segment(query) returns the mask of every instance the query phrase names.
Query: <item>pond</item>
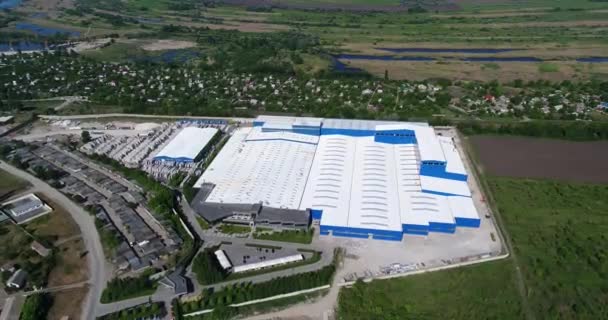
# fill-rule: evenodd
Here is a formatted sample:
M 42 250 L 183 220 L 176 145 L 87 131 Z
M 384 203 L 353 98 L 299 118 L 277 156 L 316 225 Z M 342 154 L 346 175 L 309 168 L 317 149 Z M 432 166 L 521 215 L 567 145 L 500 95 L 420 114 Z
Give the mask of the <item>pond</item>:
M 473 62 L 542 62 L 543 60 L 539 58 L 531 57 L 467 57 L 461 59 L 462 61 Z
M 0 0 L 0 9 L 12 9 L 20 5 L 22 1 L 23 0 Z
M 359 68 L 351 67 L 342 62 L 336 58 L 332 56 L 332 70 L 337 72 L 346 73 L 358 73 L 363 72 L 363 70 Z
M 59 34 L 66 34 L 72 37 L 76 37 L 80 36 L 80 32 L 43 26 L 35 24 L 24 22 L 17 22 L 15 26 L 16 30 L 21 30 L 30 31 L 38 35 L 45 36 L 51 36 Z
M 433 61 L 437 59 L 430 57 L 404 56 L 401 57 L 389 56 L 363 55 L 351 54 L 341 54 L 333 56 L 337 59 L 361 60 L 371 60 L 394 61 Z
M 146 62 L 163 63 L 183 63 L 200 56 L 200 52 L 190 49 L 176 49 L 165 51 L 159 55 L 154 56 L 136 57 L 131 60 L 138 61 Z
M 44 48 L 44 43 L 38 42 L 21 41 L 17 42 L 13 42 L 11 43 L 5 42 L 0 42 L 0 52 L 19 51 L 26 51 L 43 50 Z
M 576 59 L 577 62 L 594 63 L 608 63 L 608 57 L 585 57 L 587 58 L 582 58 Z
M 395 53 L 457 53 L 480 54 L 493 54 L 510 52 L 522 49 L 514 49 L 492 48 L 375 48 L 378 50 L 387 51 Z

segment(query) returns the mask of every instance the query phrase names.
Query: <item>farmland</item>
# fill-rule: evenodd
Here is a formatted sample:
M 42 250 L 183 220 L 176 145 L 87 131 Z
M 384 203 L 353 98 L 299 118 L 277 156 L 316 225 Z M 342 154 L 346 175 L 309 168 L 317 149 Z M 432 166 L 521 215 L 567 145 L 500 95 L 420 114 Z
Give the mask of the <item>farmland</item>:
M 521 271 L 523 275 L 530 312 L 536 319 L 604 319 L 608 311 L 604 302 L 608 293 L 607 252 L 605 247 L 608 221 L 608 185 L 577 184 L 573 183 L 490 177 L 487 180 L 499 211 L 505 221 L 507 231 L 513 242 L 515 252 L 519 257 Z M 513 259 L 501 261 L 447 271 L 384 281 L 375 281 L 370 284 L 358 284 L 341 292 L 338 311 L 340 319 L 377 319 L 382 315 L 384 319 L 433 319 L 438 318 L 461 319 L 522 319 L 524 312 L 516 289 Z
M 502 176 L 525 178 L 552 179 L 579 182 L 608 183 L 608 174 L 606 162 L 599 160 L 608 158 L 608 142 L 604 141 L 592 142 L 577 142 L 557 140 L 509 137 L 481 136 L 474 136 L 472 140 L 482 164 L 486 174 Z
M 605 57 L 608 50 L 608 3 L 599 1 L 550 0 L 520 1 L 475 1 L 469 0 L 449 1 L 347 0 L 284 1 L 230 0 L 223 3 L 237 5 L 207 6 L 190 1 L 177 5 L 175 1 L 128 0 L 124 2 L 80 0 L 76 2 L 77 8 L 59 6 L 56 13 L 44 18 L 27 16 L 26 22 L 49 27 L 76 31 L 89 36 L 103 37 L 110 35 L 119 36 L 116 42 L 123 43 L 110 50 L 110 56 L 151 56 L 148 52 L 132 45 L 133 41 L 167 39 L 198 42 L 197 49 L 204 47 L 205 31 L 221 29 L 253 33 L 272 33 L 291 30 L 317 36 L 321 42 L 322 55 L 317 53 L 305 56 L 303 61 L 328 70 L 331 60 L 327 56 L 343 54 L 372 55 L 374 59 L 340 60 L 381 77 L 387 69 L 392 79 L 424 80 L 430 78 L 442 78 L 487 81 L 496 79 L 502 81 L 546 79 L 556 80 L 608 78 L 608 63 L 587 60 L 596 57 Z M 401 49 L 406 48 L 436 49 L 441 48 L 462 48 L 509 49 L 504 52 L 478 54 L 434 52 L 386 52 L 383 48 Z M 495 59 L 494 68 L 485 68 L 483 62 L 468 60 L 472 58 Z M 403 56 L 430 59 L 426 61 L 402 61 Z M 425 10 L 406 12 L 410 7 L 419 5 Z M 15 23 L 8 23 L 7 31 L 14 31 Z M 96 50 L 90 55 L 106 58 Z M 388 56 L 387 61 L 377 61 L 379 56 Z M 516 62 L 502 59 L 524 59 Z M 23 11 L 32 10 L 26 4 Z M 320 10 L 296 10 L 314 8 Z M 270 3 L 279 4 L 271 8 Z

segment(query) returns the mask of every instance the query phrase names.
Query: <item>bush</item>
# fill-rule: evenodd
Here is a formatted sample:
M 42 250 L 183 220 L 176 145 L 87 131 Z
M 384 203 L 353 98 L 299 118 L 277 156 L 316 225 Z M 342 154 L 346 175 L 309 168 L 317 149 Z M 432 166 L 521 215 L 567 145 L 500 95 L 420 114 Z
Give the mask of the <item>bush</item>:
M 41 293 L 37 294 L 34 294 L 27 297 L 23 306 L 21 312 L 19 319 L 22 320 L 33 320 L 46 319 L 47 314 L 52 305 L 53 301 L 51 295 L 47 293 Z

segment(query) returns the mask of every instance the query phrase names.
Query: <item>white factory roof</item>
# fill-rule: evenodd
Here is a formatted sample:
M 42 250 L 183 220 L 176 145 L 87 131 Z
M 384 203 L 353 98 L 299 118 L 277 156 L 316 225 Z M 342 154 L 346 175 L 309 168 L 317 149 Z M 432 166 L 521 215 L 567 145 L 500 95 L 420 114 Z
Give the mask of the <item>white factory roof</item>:
M 267 122 L 262 125 L 262 128 L 267 129 L 291 130 L 292 129 L 292 125 L 291 123 L 281 122 Z
M 364 137 L 360 138 L 354 138 L 356 145 L 351 193 L 350 212 L 348 221 L 349 227 L 388 230 L 402 230 L 399 213 L 399 199 L 397 189 L 397 172 L 394 145 L 374 142 L 374 137 Z
M 479 219 L 479 216 L 474 204 L 473 199 L 469 197 L 451 196 L 453 197 L 448 197 L 448 202 L 454 217 L 456 218 Z
M 317 144 L 320 137 L 311 135 L 299 134 L 291 132 L 284 131 L 268 132 L 264 132 L 258 127 L 254 127 L 249 134 L 246 139 L 246 141 L 254 141 L 277 140 L 281 140 L 313 144 Z
M 445 162 L 446 160 L 442 150 L 441 146 L 437 137 L 432 127 L 419 127 L 421 128 L 416 128 L 415 133 L 418 144 L 420 155 L 420 159 L 423 161 L 440 161 Z
M 307 126 L 313 126 L 317 127 L 320 126 L 323 120 L 322 118 L 306 117 L 296 117 L 274 116 L 269 116 L 261 115 L 256 118 L 255 121 L 259 121 L 267 123 L 277 124 L 279 123 L 292 125 Z
M 230 269 L 232 266 L 232 265 L 226 255 L 223 250 L 218 250 L 214 252 L 217 259 L 221 266 L 224 270 Z
M 274 259 L 266 260 L 258 262 L 233 267 L 233 272 L 236 273 L 257 270 L 270 267 L 304 260 L 302 254 L 294 254 L 296 255 L 287 256 Z
M 239 128 L 232 136 L 208 168 L 196 183 L 194 187 L 199 187 L 204 183 L 212 183 L 216 186 L 208 197 L 206 202 L 251 204 L 261 202 L 266 206 L 281 208 L 298 209 L 315 153 L 316 145 L 312 144 L 282 140 L 266 140 L 246 141 L 251 134 L 257 137 L 263 136 L 272 137 L 276 136 L 275 132 L 264 133 L 259 132 L 259 128 Z M 301 139 L 309 139 L 309 135 L 290 134 Z
M 328 135 L 320 138 L 317 148 L 317 152 L 310 173 L 310 177 L 305 190 L 300 209 L 313 208 L 323 210 L 323 223 L 328 225 L 339 226 L 344 226 L 348 224 L 348 211 L 349 211 L 356 145 L 356 139 L 347 136 L 337 135 Z
M 463 174 L 467 174 L 464 165 L 456 147 L 451 137 L 444 137 L 440 136 L 438 139 L 442 150 L 444 155 L 447 162 L 446 169 L 447 172 L 454 173 Z
M 422 193 L 412 193 L 409 198 L 411 207 L 410 215 L 424 215 L 428 222 L 447 223 L 452 224 L 454 223 L 454 219 L 451 213 L 450 207 L 446 196 L 435 195 L 421 192 Z
M 397 145 L 374 142 L 374 137 L 355 137 L 340 135 L 321 136 L 313 165 L 300 209 L 310 208 L 323 210 L 321 225 L 346 226 L 354 228 L 360 228 L 398 231 L 402 230 L 400 212 L 409 208 L 406 203 L 402 203 L 401 197 L 409 192 L 420 192 L 420 183 L 418 177 L 418 163 L 415 145 Z
M 373 137 L 356 137 L 340 135 L 328 135 L 320 137 L 316 155 L 310 173 L 310 178 L 306 186 L 300 209 L 310 208 L 323 210 L 321 225 L 384 230 L 402 230 L 402 224 L 426 225 L 430 222 L 454 224 L 454 220 L 450 204 L 445 196 L 420 192 L 424 190 L 467 196 L 471 196 L 467 182 L 423 176 L 419 176 L 419 146 L 411 144 L 388 144 L 375 142 Z
M 428 176 L 420 176 L 421 188 L 426 191 L 430 191 L 462 196 L 470 197 L 471 193 L 466 181 L 462 181 Z
M 365 130 L 375 130 L 376 126 L 378 125 L 396 123 L 398 122 L 368 120 L 343 119 L 323 119 L 323 128 L 342 129 Z
M 205 147 L 218 131 L 216 128 L 208 128 L 186 127 L 175 136 L 172 141 L 163 148 L 154 158 L 157 159 L 181 159 L 194 160 L 204 147 Z

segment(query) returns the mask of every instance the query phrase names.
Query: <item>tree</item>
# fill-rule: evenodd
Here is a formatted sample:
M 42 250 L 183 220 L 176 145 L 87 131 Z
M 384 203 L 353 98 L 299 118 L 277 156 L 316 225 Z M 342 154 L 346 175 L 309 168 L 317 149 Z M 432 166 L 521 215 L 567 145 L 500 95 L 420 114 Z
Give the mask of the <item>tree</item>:
M 85 130 L 81 132 L 81 139 L 83 143 L 87 143 L 91 141 L 91 137 L 89 131 Z

